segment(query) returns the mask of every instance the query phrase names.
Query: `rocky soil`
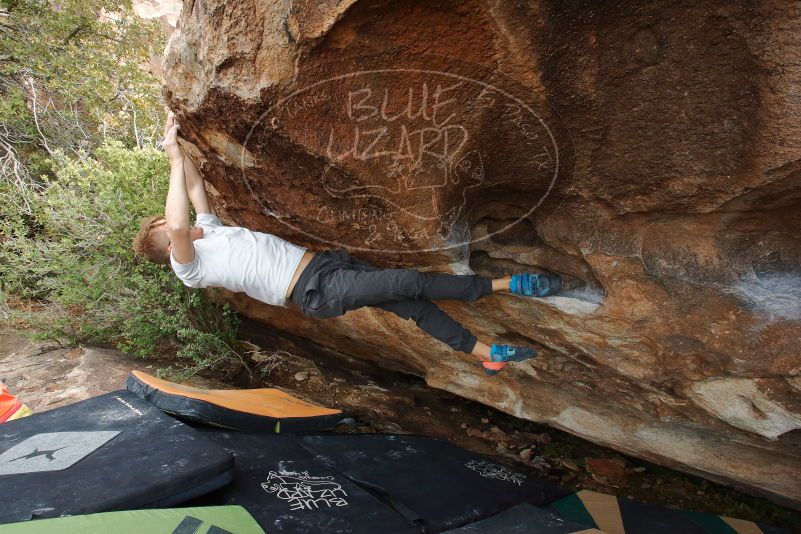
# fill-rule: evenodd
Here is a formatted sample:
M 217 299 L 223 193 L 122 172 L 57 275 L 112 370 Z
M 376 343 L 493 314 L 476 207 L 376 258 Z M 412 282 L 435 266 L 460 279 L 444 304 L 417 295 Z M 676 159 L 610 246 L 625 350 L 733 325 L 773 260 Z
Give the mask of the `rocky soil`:
M 74 346 L 58 340 L 33 340 L 11 328 L 0 327 L 0 380 L 9 386 L 13 393 L 35 413 L 57 408 L 112 391 L 125 388 L 125 382 L 131 370 L 138 369 L 154 374 L 166 373 L 171 367 L 172 361 L 146 360 L 112 349 L 93 346 Z M 227 387 L 225 383 L 211 379 L 195 376 L 189 381 L 193 386 L 210 388 Z

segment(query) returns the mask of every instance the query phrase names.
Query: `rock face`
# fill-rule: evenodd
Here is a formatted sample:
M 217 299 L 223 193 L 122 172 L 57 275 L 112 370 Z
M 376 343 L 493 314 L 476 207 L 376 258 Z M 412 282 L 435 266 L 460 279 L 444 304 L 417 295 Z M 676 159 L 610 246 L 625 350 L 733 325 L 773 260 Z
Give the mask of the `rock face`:
M 127 376 L 131 370 L 143 365 L 141 360 L 114 350 L 89 347 L 72 347 L 54 342 L 41 342 L 32 341 L 4 327 L 0 327 L 0 376 L 15 395 L 35 413 L 57 408 L 99 395 L 124 388 Z
M 43 412 L 107 393 L 125 388 L 126 379 L 132 370 L 143 369 L 152 372 L 167 369 L 169 362 L 144 361 L 140 358 L 113 349 L 87 346 L 74 347 L 55 341 L 32 341 L 15 331 L 0 325 L 0 380 L 10 387 L 12 392 L 35 413 Z M 196 387 L 215 388 L 228 388 L 224 383 L 193 376 L 190 383 Z
M 535 344 L 542 356 L 487 379 L 475 361 L 418 332 L 415 325 L 379 310 L 363 309 L 319 322 L 230 293 L 227 298 L 241 313 L 347 353 L 425 376 L 427 383 L 637 456 L 718 480 L 801 508 L 801 110 L 801 6 L 779 0 L 748 3 L 585 2 L 568 6 L 556 1 L 323 1 L 187 0 L 165 56 L 165 97 L 179 116 L 188 149 L 199 162 L 223 218 L 316 249 L 343 248 L 378 265 L 488 275 L 544 270 L 563 274 L 568 290 L 561 296 L 537 301 L 499 293 L 474 303 L 442 302 L 441 306 L 486 341 Z

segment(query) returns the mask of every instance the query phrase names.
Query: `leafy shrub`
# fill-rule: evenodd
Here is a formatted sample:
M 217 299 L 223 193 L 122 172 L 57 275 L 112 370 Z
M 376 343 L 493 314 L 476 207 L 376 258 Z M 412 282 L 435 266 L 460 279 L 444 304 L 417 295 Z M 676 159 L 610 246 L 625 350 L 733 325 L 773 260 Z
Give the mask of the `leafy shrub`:
M 144 68 L 163 48 L 165 39 L 156 22 L 136 18 L 130 0 L 70 0 L 56 3 L 43 0 L 0 0 L 0 281 L 0 320 L 24 321 L 43 337 L 66 337 L 74 341 L 102 342 L 142 356 L 177 354 L 191 372 L 238 356 L 232 349 L 237 317 L 228 309 L 213 305 L 203 293 L 190 291 L 165 267 L 153 265 L 135 257 L 130 245 L 141 217 L 162 212 L 167 186 L 167 166 L 164 157 L 155 148 L 164 116 L 157 79 Z
M 12 319 L 26 321 L 46 335 L 113 345 L 122 350 L 144 356 L 176 354 L 184 360 L 191 372 L 237 357 L 234 347 L 237 318 L 230 309 L 213 304 L 203 293 L 189 290 L 171 272 L 169 267 L 152 264 L 134 255 L 131 245 L 142 217 L 162 212 L 168 184 L 168 170 L 164 155 L 154 148 L 129 149 L 117 142 L 108 142 L 96 150 L 93 157 L 68 157 L 58 153 L 54 159 L 55 176 L 28 195 L 26 210 L 12 203 L 0 204 L 0 292 L 6 301 L 11 296 L 39 303 L 37 307 L 11 310 Z M 12 184 L 0 183 L 0 188 L 12 188 Z
M 154 142 L 159 133 L 162 105 L 158 96 L 158 80 L 143 67 L 163 49 L 164 37 L 155 21 L 145 21 L 136 17 L 130 0 L 67 0 L 56 2 L 41 0 L 0 0 L 0 152 L 0 160 L 12 160 L 20 166 L 13 171 L 0 164 L 0 174 L 11 172 L 21 177 L 37 177 L 43 169 L 37 165 L 42 152 L 49 156 L 59 149 L 67 151 L 92 150 L 103 139 L 120 139 L 130 146 L 141 146 Z

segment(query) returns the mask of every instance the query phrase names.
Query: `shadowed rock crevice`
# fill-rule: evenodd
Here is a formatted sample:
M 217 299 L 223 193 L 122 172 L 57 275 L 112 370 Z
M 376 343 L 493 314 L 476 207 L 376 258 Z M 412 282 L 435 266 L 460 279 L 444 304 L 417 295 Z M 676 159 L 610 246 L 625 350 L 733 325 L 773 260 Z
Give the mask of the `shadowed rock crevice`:
M 471 229 L 471 235 L 473 242 L 471 246 L 470 265 L 475 272 L 486 276 L 499 277 L 521 272 L 555 273 L 561 276 L 563 280 L 561 296 L 600 304 L 606 292 L 595 277 L 589 264 L 582 258 L 563 253 L 546 244 L 538 234 L 534 225 L 529 219 L 502 219 L 486 217 L 479 220 Z

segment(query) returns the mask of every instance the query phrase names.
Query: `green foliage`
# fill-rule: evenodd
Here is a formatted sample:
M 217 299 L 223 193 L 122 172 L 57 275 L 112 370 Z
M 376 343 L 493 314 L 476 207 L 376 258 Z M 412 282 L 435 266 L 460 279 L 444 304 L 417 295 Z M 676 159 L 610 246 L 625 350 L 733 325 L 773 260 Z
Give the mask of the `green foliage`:
M 111 344 L 123 350 L 145 356 L 178 354 L 190 372 L 239 356 L 232 349 L 237 318 L 230 310 L 214 305 L 201 292 L 191 292 L 164 266 L 152 265 L 134 256 L 131 246 L 141 217 L 162 212 L 168 174 L 165 158 L 155 147 L 164 117 L 157 80 L 144 68 L 160 53 L 165 41 L 156 23 L 136 18 L 130 0 L 0 0 L 0 245 L 0 316 L 29 323 L 42 335 Z
M 52 336 L 65 336 L 73 340 L 106 343 L 142 356 L 177 354 L 192 371 L 238 357 L 233 349 L 237 320 L 231 310 L 214 305 L 200 292 L 188 290 L 171 272 L 169 267 L 152 264 L 135 256 L 131 244 L 142 217 L 161 212 L 166 194 L 168 169 L 163 154 L 154 148 L 128 149 L 118 142 L 109 142 L 97 149 L 94 158 L 73 158 L 56 154 L 56 175 L 29 197 L 29 213 L 12 204 L 0 204 L 0 281 L 5 298 L 11 295 L 40 303 L 34 310 L 12 312 L 16 319 L 25 320 Z
M 50 173 L 48 157 L 60 149 L 67 153 L 90 152 L 106 139 L 117 139 L 129 146 L 153 145 L 158 135 L 162 104 L 158 101 L 158 81 L 143 67 L 159 54 L 163 41 L 157 24 L 136 18 L 130 0 L 66 0 L 55 2 L 44 0 L 0 0 L 0 177 L 26 183 L 35 182 L 41 173 Z

